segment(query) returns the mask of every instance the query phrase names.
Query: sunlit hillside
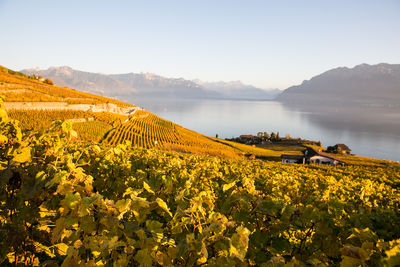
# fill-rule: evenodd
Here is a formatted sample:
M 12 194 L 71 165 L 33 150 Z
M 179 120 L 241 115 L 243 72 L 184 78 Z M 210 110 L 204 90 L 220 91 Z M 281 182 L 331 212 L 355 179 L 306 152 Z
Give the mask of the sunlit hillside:
M 115 145 L 129 141 L 134 147 L 153 148 L 160 148 L 166 150 L 171 150 L 188 153 L 216 155 L 221 156 L 235 158 L 240 158 L 243 156 L 240 150 L 234 148 L 221 143 L 217 142 L 206 136 L 187 129 L 169 121 L 163 119 L 151 113 L 144 110 L 138 110 L 124 121 L 106 134 L 101 142 Z
M 75 90 L 65 87 L 54 86 L 51 80 L 40 77 L 32 76 L 28 76 L 22 73 L 11 70 L 0 65 L 0 94 L 7 96 L 6 102 L 64 102 L 68 104 L 90 104 L 111 103 L 121 107 L 133 107 L 133 105 L 125 103 L 121 101 Z
M 276 151 L 237 144 L 209 137 L 190 130 L 152 114 L 133 105 L 113 99 L 82 92 L 70 88 L 54 86 L 49 79 L 36 76 L 30 76 L 1 67 L 0 72 L 0 95 L 5 95 L 5 106 L 11 117 L 19 121 L 22 128 L 26 130 L 32 130 L 44 132 L 51 128 L 58 121 L 70 120 L 73 124 L 73 128 L 77 133 L 77 138 L 83 141 L 100 142 L 114 146 L 118 144 L 128 142 L 134 147 L 151 148 L 197 154 L 209 155 L 240 159 L 252 154 L 258 157 L 269 157 L 278 160 L 283 151 Z

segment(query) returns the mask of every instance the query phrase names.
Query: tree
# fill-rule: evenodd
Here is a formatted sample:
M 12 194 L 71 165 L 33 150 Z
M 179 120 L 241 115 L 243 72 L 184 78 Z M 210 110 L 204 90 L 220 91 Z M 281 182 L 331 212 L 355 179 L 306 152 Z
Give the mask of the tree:
M 53 81 L 47 78 L 42 82 L 50 85 L 54 85 L 54 83 L 52 82 Z
M 218 138 L 218 134 L 216 134 L 216 138 Z
M 268 132 L 264 132 L 263 135 L 264 139 L 266 140 L 270 138 L 270 134 L 269 136 Z
M 269 139 L 272 141 L 275 141 L 276 139 L 276 134 L 273 132 L 272 131 Z
M 334 150 L 336 149 L 332 146 L 328 146 L 327 148 L 327 152 L 330 153 L 335 153 L 338 152 Z
M 261 138 L 263 137 L 263 133 L 262 132 L 258 132 L 257 135 L 260 139 Z

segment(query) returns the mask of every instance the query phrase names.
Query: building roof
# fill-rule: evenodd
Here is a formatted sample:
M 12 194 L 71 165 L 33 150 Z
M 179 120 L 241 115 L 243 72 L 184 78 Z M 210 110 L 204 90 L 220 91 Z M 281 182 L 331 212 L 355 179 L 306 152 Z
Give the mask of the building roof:
M 250 135 L 240 135 L 240 138 L 256 138 L 256 136 Z
M 343 151 L 351 151 L 351 150 L 347 145 L 343 144 L 336 144 L 335 147 L 336 147 Z
M 292 159 L 301 160 L 305 157 L 302 155 L 292 155 L 282 154 L 281 157 L 283 159 Z
M 332 156 L 331 154 L 320 151 L 310 147 L 308 147 L 306 151 L 308 151 L 307 156 L 308 157 L 312 157 L 317 155 L 328 158 L 344 163 L 344 161 Z

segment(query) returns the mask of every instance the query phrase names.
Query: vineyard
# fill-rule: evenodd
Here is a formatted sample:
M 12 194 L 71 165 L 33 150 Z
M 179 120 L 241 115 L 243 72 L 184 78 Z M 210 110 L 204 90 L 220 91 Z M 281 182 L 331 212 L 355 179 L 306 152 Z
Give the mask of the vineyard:
M 71 110 L 25 110 L 21 109 L 17 110 L 8 110 L 10 118 L 14 119 L 19 121 L 19 126 L 24 130 L 29 130 L 37 132 L 44 132 L 53 127 L 57 123 L 67 120 L 74 122 L 73 126 L 78 135 L 78 138 L 83 141 L 91 141 L 98 142 L 113 126 L 121 124 L 128 116 L 105 112 L 86 112 Z
M 24 130 L 32 130 L 42 132 L 47 130 L 53 126 L 55 122 L 67 120 L 74 122 L 73 126 L 78 135 L 78 140 L 87 141 L 102 142 L 114 146 L 129 141 L 133 147 L 150 148 L 188 153 L 220 156 L 230 158 L 242 158 L 247 154 L 253 154 L 260 158 L 265 158 L 277 160 L 283 152 L 297 154 L 301 152 L 297 151 L 277 151 L 249 146 L 205 136 L 184 128 L 144 110 L 137 110 L 133 115 L 129 116 L 106 112 L 87 112 L 71 110 L 35 110 L 13 109 L 8 111 L 10 118 L 20 121 L 20 127 Z
M 236 158 L 240 158 L 238 150 L 215 141 L 208 137 L 182 127 L 176 124 L 161 118 L 151 113 L 144 110 L 138 110 L 131 116 L 112 130 L 106 134 L 102 141 L 111 145 L 116 145 L 129 141 L 134 147 L 149 148 L 156 148 L 190 153 L 215 155 Z
M 88 104 L 111 103 L 121 107 L 132 107 L 134 106 L 117 100 L 75 90 L 70 88 L 54 86 L 35 79 L 28 78 L 25 74 L 13 71 L 4 67 L 0 66 L 0 95 L 6 95 L 9 102 L 65 102 L 69 104 Z
M 17 123 L 9 118 L 0 101 L 0 239 L 0 265 L 5 266 L 238 266 L 345 266 L 399 266 L 400 260 L 400 167 L 352 166 L 338 167 L 282 164 L 273 162 L 238 160 L 137 148 L 123 144 L 112 147 L 106 145 L 72 141 L 75 134 L 70 123 L 65 122 L 44 134 L 23 134 Z M 157 139 L 156 126 L 164 122 L 143 113 L 134 114 L 153 127 L 154 137 L 145 136 L 142 143 L 157 141 L 168 143 L 174 140 L 174 124 L 162 127 L 171 131 L 163 134 L 171 139 Z M 130 118 L 125 127 L 134 127 L 135 119 Z
M 100 140 L 104 134 L 112 128 L 110 125 L 100 121 L 88 121 L 86 122 L 81 122 L 75 123 L 73 124 L 73 128 L 78 134 L 79 139 L 87 141 L 96 142 L 100 141 Z

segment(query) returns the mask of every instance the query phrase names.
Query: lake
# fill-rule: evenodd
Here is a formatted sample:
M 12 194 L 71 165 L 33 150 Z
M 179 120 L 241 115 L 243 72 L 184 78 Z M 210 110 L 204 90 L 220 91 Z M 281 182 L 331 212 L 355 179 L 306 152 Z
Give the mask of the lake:
M 219 138 L 230 138 L 245 134 L 251 134 L 255 135 L 259 132 L 278 132 L 282 137 L 288 134 L 293 137 L 300 137 L 304 139 L 321 141 L 324 147 L 338 143 L 343 143 L 349 146 L 354 154 L 363 156 L 400 161 L 400 110 L 368 109 L 355 108 L 351 109 L 318 107 L 295 107 L 272 101 L 219 100 L 168 100 L 151 98 L 153 99 L 133 99 L 129 102 L 133 103 L 168 120 L 172 121 L 189 129 L 211 136 L 218 134 Z

